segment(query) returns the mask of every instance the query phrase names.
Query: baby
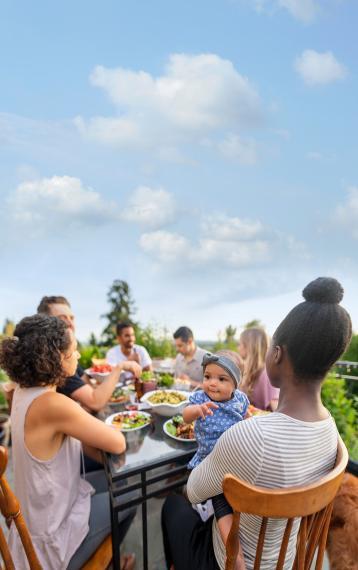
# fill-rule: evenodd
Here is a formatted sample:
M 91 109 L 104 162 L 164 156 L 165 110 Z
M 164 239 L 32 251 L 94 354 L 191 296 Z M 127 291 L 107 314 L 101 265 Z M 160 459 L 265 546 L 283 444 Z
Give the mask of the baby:
M 189 470 L 195 468 L 211 452 L 220 436 L 235 423 L 244 419 L 249 403 L 247 396 L 238 389 L 240 381 L 240 370 L 234 361 L 226 355 L 208 354 L 204 356 L 202 364 L 204 370 L 203 389 L 193 392 L 189 398 L 190 404 L 183 411 L 183 418 L 185 422 L 189 423 L 195 420 L 195 434 L 198 445 L 198 450 L 188 465 Z M 222 539 L 225 545 L 231 527 L 232 519 L 232 510 L 226 501 L 224 495 L 222 494 L 213 498 L 213 508 Z

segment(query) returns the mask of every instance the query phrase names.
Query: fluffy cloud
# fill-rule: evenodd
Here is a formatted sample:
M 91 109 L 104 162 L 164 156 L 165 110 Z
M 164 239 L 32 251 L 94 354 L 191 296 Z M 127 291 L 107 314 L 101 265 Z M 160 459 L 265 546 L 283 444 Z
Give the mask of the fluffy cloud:
M 9 197 L 7 201 L 11 218 L 18 223 L 25 223 L 32 226 L 37 234 L 53 228 L 56 223 L 67 223 L 73 226 L 98 225 L 114 221 L 123 221 L 154 229 L 158 228 L 173 221 L 177 213 L 174 197 L 171 193 L 161 188 L 155 189 L 143 186 L 137 188 L 130 194 L 126 204 L 121 208 L 119 203 L 107 200 L 99 193 L 88 187 L 84 186 L 80 179 L 68 176 L 54 176 L 50 178 L 45 178 L 22 182 Z
M 195 242 L 180 234 L 166 231 L 149 232 L 142 235 L 140 239 L 140 248 L 158 262 L 171 263 L 181 269 L 208 267 L 213 264 L 217 267 L 221 267 L 229 269 L 242 269 L 259 265 L 267 265 L 275 256 L 275 262 L 288 255 L 294 255 L 302 258 L 306 256 L 303 247 L 288 236 L 283 236 L 264 226 L 258 221 L 247 220 L 221 215 L 216 218 L 212 216 L 204 219 L 201 225 L 199 239 Z
M 207 216 L 202 222 L 201 229 L 204 236 L 215 236 L 215 239 L 219 241 L 242 241 L 251 240 L 256 238 L 264 233 L 264 227 L 260 221 L 242 220 L 237 217 L 228 217 L 224 215 L 217 216 Z
M 278 0 L 278 5 L 283 8 L 287 9 L 288 12 L 297 19 L 307 23 L 312 21 L 316 15 L 318 11 L 318 3 L 314 0 Z
M 257 145 L 255 141 L 251 139 L 249 140 L 244 140 L 240 137 L 238 135 L 230 134 L 222 141 L 218 143 L 218 150 L 227 158 L 245 165 L 251 166 L 257 163 L 258 159 L 258 154 Z
M 173 195 L 164 189 L 152 189 L 144 186 L 136 189 L 130 197 L 127 206 L 123 211 L 121 216 L 124 220 L 141 224 L 154 228 L 162 226 L 173 221 L 176 211 L 175 201 Z
M 343 204 L 338 206 L 335 213 L 334 220 L 344 227 L 348 229 L 352 234 L 354 238 L 358 239 L 358 187 L 349 187 L 348 190 L 346 199 Z
M 188 252 L 190 252 L 191 245 L 188 239 L 178 234 L 162 230 L 153 232 L 145 233 L 141 236 L 139 243 L 140 246 L 144 252 L 154 257 L 161 262 L 170 262 L 168 263 L 176 262 L 184 258 Z
M 38 229 L 48 227 L 57 221 L 65 221 L 78 224 L 101 224 L 118 216 L 117 206 L 112 203 L 104 201 L 99 193 L 83 185 L 80 179 L 68 176 L 54 176 L 50 178 L 45 178 L 21 183 L 7 201 L 14 221 L 31 224 Z
M 331 83 L 345 78 L 347 74 L 346 68 L 340 63 L 338 61 L 330 51 L 322 53 L 317 52 L 313 50 L 305 50 L 296 60 L 294 64 L 295 69 L 307 85 L 312 86 L 321 85 Z
M 163 75 L 156 77 L 144 71 L 137 72 L 122 68 L 109 69 L 102 66 L 95 67 L 90 77 L 91 84 L 103 89 L 115 106 L 117 112 L 114 118 L 95 117 L 87 121 L 80 117 L 75 118 L 75 124 L 84 136 L 112 144 L 150 147 L 154 142 L 161 146 L 173 145 L 200 139 L 204 136 L 218 134 L 227 130 L 236 131 L 243 127 L 259 125 L 262 119 L 262 106 L 258 93 L 249 80 L 238 72 L 230 61 L 221 58 L 214 54 L 189 55 L 185 54 L 175 54 L 170 56 Z
M 319 3 L 315 0 L 254 0 L 254 5 L 257 11 L 261 12 L 278 8 L 285 9 L 295 18 L 305 23 L 309 23 L 313 21 L 319 10 Z

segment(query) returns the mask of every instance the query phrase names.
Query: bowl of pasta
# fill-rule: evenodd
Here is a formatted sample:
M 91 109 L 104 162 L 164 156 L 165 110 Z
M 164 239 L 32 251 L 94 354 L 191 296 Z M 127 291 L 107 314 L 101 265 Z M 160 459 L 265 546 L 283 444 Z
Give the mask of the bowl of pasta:
M 145 403 L 151 407 L 153 412 L 166 417 L 171 417 L 181 413 L 184 408 L 189 404 L 189 393 L 184 391 L 167 389 L 169 390 L 156 390 L 148 392 L 141 397 L 141 402 Z

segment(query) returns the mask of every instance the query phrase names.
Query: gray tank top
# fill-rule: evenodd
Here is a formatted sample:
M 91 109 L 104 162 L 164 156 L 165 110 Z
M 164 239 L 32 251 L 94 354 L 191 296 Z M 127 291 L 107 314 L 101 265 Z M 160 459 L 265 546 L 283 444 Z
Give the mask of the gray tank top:
M 17 386 L 13 398 L 11 415 L 12 431 L 12 446 L 15 486 L 15 492 L 20 502 L 22 512 L 28 526 L 37 555 L 44 570 L 65 570 L 71 558 L 89 531 L 90 497 L 93 491 L 92 485 L 80 477 L 81 443 L 72 437 L 66 436 L 59 451 L 52 459 L 43 461 L 34 457 L 26 447 L 24 436 L 24 424 L 27 411 L 33 401 L 47 392 L 48 387 L 22 388 Z M 10 527 L 9 544 L 16 570 L 24 570 L 29 568 L 15 525 Z

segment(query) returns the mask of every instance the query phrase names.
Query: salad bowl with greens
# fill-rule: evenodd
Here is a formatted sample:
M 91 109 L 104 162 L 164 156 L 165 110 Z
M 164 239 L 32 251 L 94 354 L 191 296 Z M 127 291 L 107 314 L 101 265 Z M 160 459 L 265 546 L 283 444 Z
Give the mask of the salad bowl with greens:
M 131 432 L 145 427 L 151 423 L 151 415 L 148 413 L 140 411 L 124 411 L 108 416 L 105 421 L 106 424 L 119 429 L 124 432 Z
M 164 432 L 170 437 L 178 441 L 192 442 L 196 441 L 194 431 L 194 422 L 189 424 L 185 423 L 181 415 L 177 415 L 172 418 L 168 420 L 164 423 L 163 428 Z

